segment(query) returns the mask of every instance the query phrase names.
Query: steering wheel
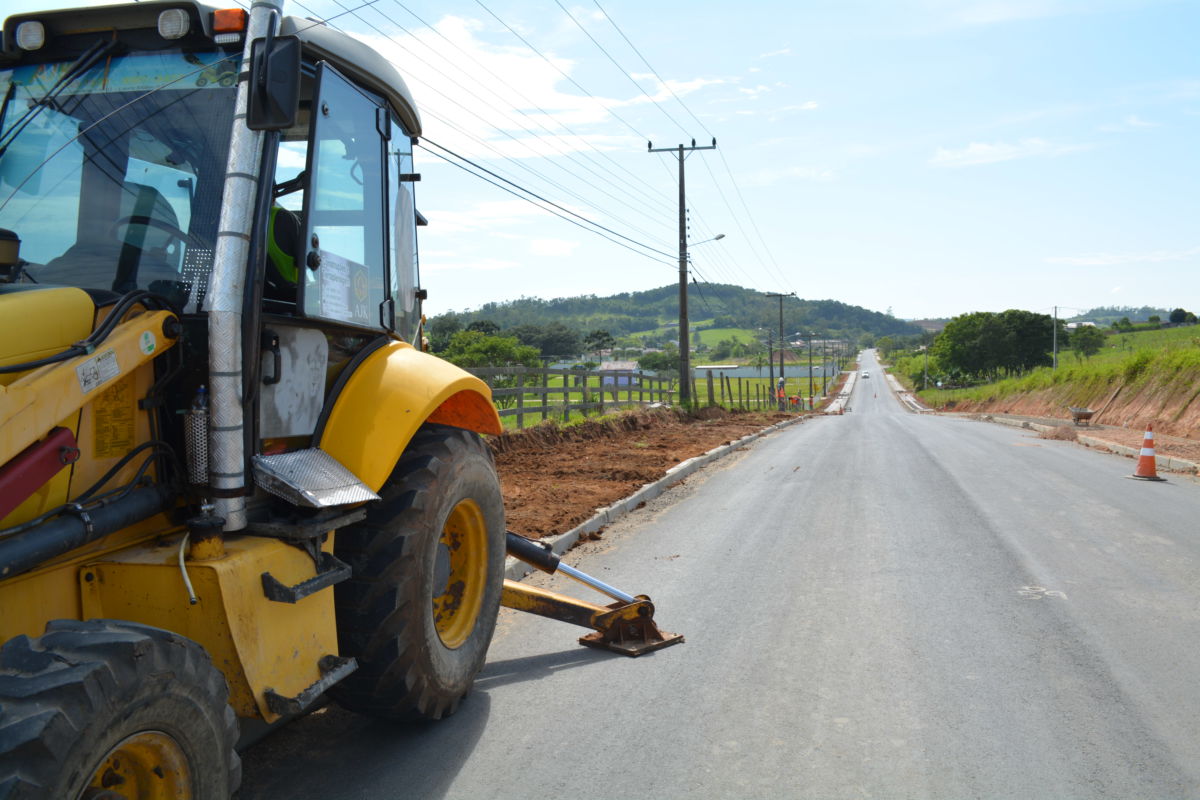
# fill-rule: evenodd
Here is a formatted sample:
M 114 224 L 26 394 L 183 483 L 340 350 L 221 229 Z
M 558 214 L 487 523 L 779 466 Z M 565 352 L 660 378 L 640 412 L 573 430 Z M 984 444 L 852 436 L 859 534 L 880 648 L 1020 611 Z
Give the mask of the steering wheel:
M 173 238 L 194 247 L 200 244 L 196 238 L 172 223 L 153 217 L 142 215 L 129 215 L 115 221 L 110 228 L 109 235 L 116 239 L 117 230 L 125 225 L 142 225 L 160 230 L 168 234 Z

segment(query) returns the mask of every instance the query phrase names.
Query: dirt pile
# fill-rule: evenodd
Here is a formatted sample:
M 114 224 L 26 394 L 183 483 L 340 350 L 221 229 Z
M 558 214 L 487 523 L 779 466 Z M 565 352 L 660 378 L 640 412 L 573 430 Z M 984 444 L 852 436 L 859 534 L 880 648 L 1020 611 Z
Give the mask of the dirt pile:
M 1061 425 L 1039 433 L 1039 438 L 1052 440 L 1073 441 L 1078 441 L 1078 434 L 1074 427 Z
M 795 415 L 775 412 L 734 412 L 711 406 L 693 415 L 666 408 L 637 410 L 564 427 L 548 422 L 490 439 L 504 495 L 508 528 L 527 536 L 540 537 L 563 533 L 591 517 L 595 510 L 628 496 L 645 484 L 659 479 L 674 465 Z

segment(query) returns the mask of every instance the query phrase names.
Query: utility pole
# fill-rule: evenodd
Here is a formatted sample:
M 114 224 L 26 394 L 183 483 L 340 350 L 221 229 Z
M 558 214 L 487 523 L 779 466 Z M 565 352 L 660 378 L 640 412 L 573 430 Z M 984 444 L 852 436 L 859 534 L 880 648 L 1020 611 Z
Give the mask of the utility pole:
M 771 332 L 768 329 L 767 334 L 769 381 L 769 390 L 772 400 L 774 399 L 775 386 L 773 360 L 774 354 Z
M 1057 306 L 1054 306 L 1052 338 L 1052 372 L 1056 371 L 1057 365 Z
M 815 332 L 809 332 L 808 347 L 808 361 L 809 383 L 809 401 L 811 406 L 812 402 L 813 392 L 812 358 L 812 346 L 813 342 L 812 337 L 815 336 Z
M 784 297 L 795 297 L 795 292 L 785 294 L 777 293 L 766 293 L 767 298 L 778 298 L 779 304 L 779 338 L 780 346 L 779 350 L 780 360 L 780 368 L 779 373 L 780 379 L 784 379 L 784 342 L 786 341 L 784 336 L 782 302 Z
M 716 141 L 714 137 L 711 146 L 696 146 L 694 138 L 689 148 L 681 144 L 674 148 L 666 148 L 656 149 L 652 147 L 652 142 L 648 142 L 648 152 L 676 152 L 678 160 L 679 180 L 679 283 L 680 389 L 679 402 L 685 407 L 691 404 L 690 380 L 691 376 L 689 346 L 687 299 L 688 283 L 687 258 L 687 228 L 684 162 L 688 151 L 716 149 Z
M 826 352 L 827 337 L 822 340 L 822 397 L 827 396 L 827 374 L 828 362 Z

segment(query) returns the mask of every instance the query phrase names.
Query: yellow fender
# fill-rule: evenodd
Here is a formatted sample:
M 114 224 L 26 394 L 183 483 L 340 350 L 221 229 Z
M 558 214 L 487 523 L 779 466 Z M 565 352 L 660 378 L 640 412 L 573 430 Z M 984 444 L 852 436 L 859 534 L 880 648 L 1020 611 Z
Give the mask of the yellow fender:
M 488 434 L 502 433 L 499 416 L 492 403 L 490 389 L 484 381 L 441 359 L 417 350 L 405 342 L 390 342 L 372 353 L 357 367 L 334 399 L 333 406 L 319 435 L 318 446 L 351 471 L 373 491 L 378 491 L 390 475 L 402 452 L 421 425 L 428 422 L 448 425 Z

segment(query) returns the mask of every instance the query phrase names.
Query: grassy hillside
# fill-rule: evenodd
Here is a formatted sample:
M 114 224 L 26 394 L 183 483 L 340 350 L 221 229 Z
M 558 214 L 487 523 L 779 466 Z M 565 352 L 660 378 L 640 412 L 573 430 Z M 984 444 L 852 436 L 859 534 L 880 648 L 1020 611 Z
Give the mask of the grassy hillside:
M 606 330 L 615 337 L 635 337 L 640 340 L 677 338 L 678 286 L 669 285 L 657 289 L 602 297 L 586 296 L 548 300 L 527 298 L 501 303 L 490 303 L 472 311 L 450 312 L 431 319 L 431 323 L 453 317 L 464 328 L 474 322 L 492 322 L 502 331 L 525 325 L 542 326 L 557 322 L 583 333 L 599 329 Z M 818 331 L 822 336 L 855 340 L 865 337 L 904 336 L 920 333 L 921 328 L 888 315 L 836 301 L 787 298 L 783 304 L 783 323 L 785 331 Z M 707 284 L 690 293 L 691 330 L 700 331 L 706 342 L 711 335 L 706 328 L 752 331 L 758 328 L 777 330 L 779 325 L 779 301 L 760 292 L 735 285 Z

